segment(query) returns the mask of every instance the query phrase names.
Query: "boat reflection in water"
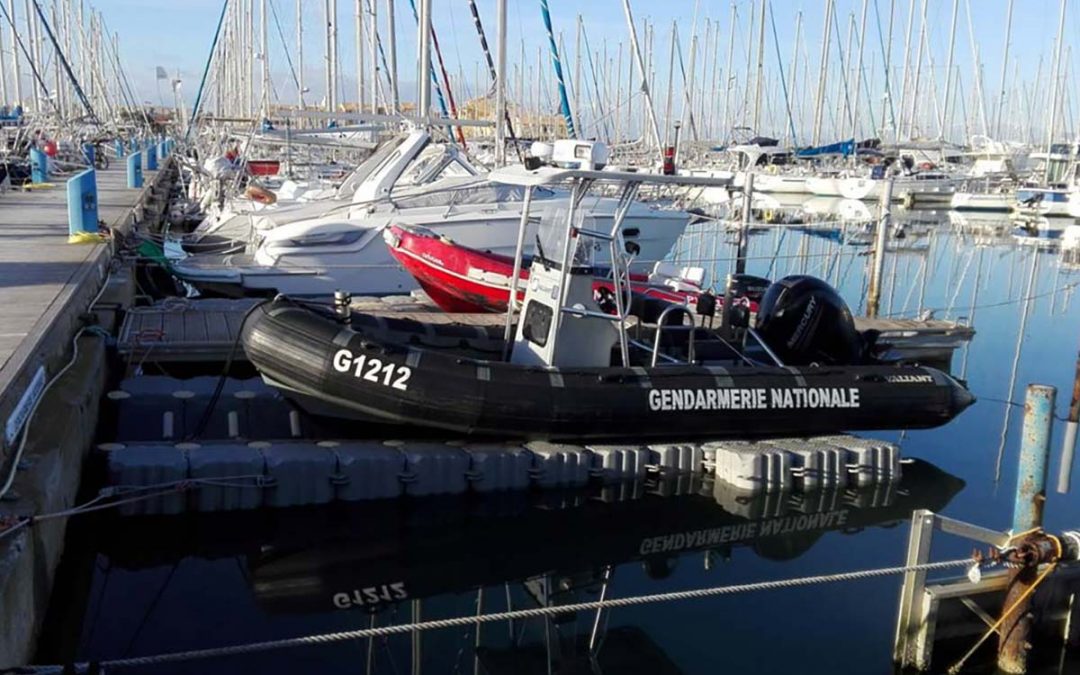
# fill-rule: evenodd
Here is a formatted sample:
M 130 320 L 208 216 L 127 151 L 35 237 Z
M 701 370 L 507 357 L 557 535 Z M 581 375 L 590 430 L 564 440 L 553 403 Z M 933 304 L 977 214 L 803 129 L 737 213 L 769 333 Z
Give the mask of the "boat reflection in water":
M 128 518 L 106 538 L 83 543 L 94 550 L 81 558 L 93 580 L 88 596 L 103 584 L 101 568 L 111 571 L 110 583 L 123 586 L 155 569 L 170 578 L 196 575 L 219 587 L 192 603 L 211 603 L 198 611 L 215 614 L 224 632 L 207 635 L 186 624 L 167 627 L 165 641 L 139 645 L 139 652 L 149 653 L 264 639 L 266 630 L 280 637 L 283 619 L 291 635 L 473 614 L 541 606 L 551 606 L 670 590 L 658 581 L 671 575 L 677 566 L 710 565 L 748 549 L 767 561 L 787 561 L 805 554 L 830 530 L 853 536 L 865 528 L 894 526 L 908 520 L 913 509 L 943 510 L 965 483 L 922 460 L 903 465 L 903 477 L 898 483 L 797 493 L 746 494 L 705 476 L 681 476 L 597 487 L 587 491 L 493 494 L 468 498 L 397 501 L 334 509 L 299 509 L 257 513 Z M 544 660 L 555 661 L 553 672 L 570 672 L 590 661 L 611 672 L 678 672 L 664 651 L 672 649 L 622 621 L 610 629 L 591 612 L 522 621 L 485 624 L 477 635 L 475 626 L 460 657 L 489 672 L 531 672 L 530 661 L 542 673 Z M 111 609 L 104 593 L 86 607 L 80 656 L 108 659 L 116 645 L 129 644 L 122 622 L 107 622 Z M 418 659 L 417 642 L 405 635 L 375 642 L 376 658 Z M 206 563 L 241 563 L 242 575 L 206 575 Z M 424 633 L 428 651 L 452 632 L 459 641 L 462 629 Z M 155 620 L 169 622 L 173 616 L 163 612 Z M 320 660 L 337 662 L 332 650 Z M 110 588 L 110 597 L 126 593 Z

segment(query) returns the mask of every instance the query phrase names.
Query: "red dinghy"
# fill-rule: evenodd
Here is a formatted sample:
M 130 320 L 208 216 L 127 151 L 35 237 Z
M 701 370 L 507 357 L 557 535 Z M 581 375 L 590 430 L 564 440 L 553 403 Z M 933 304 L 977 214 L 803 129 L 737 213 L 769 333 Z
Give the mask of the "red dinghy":
M 432 300 L 444 311 L 458 313 L 497 313 L 506 311 L 514 265 L 511 257 L 465 247 L 428 229 L 414 226 L 393 225 L 384 231 L 384 238 L 391 254 L 405 270 L 412 275 Z M 664 275 L 662 263 L 652 275 L 630 274 L 631 288 L 636 293 L 678 304 L 689 304 L 692 310 L 703 292 L 701 284 L 704 273 L 700 268 L 686 268 L 681 275 Z M 524 300 L 529 267 L 522 267 L 519 279 L 519 299 Z M 596 278 L 593 291 L 612 290 L 611 282 L 603 278 Z M 755 302 L 750 309 L 756 311 Z

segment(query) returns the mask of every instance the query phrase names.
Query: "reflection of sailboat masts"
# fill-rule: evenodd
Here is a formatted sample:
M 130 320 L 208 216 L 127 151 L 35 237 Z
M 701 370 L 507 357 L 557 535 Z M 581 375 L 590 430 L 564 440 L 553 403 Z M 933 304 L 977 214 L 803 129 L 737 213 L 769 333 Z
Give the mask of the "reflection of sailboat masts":
M 976 306 L 982 273 L 984 249 L 980 248 L 979 253 L 976 273 L 973 285 L 970 303 L 967 320 L 969 325 L 974 326 L 976 310 Z M 962 363 L 960 373 L 960 379 L 966 379 L 966 375 L 971 342 L 966 340 L 963 349 Z
M 1021 318 L 1017 335 L 1017 339 L 1012 366 L 1010 378 L 1006 395 L 1006 399 L 1011 401 L 1018 371 L 1018 366 L 1021 354 L 1024 334 L 1031 304 L 1038 264 L 1038 251 L 1032 250 L 1032 261 L 1026 290 L 1024 295 Z M 995 485 L 1000 481 L 1001 470 L 1006 440 L 1010 423 L 1012 411 L 1012 405 L 1008 404 L 1002 431 L 995 468 Z
M 934 245 L 936 241 L 937 229 L 930 231 L 930 241 L 928 250 L 928 254 L 923 266 L 918 303 L 918 314 L 922 314 L 925 304 L 926 291 L 930 274 L 930 268 L 931 258 L 935 249 Z
M 603 616 L 603 608 L 597 608 L 591 634 L 590 633 L 589 646 L 590 654 L 595 654 L 598 648 L 597 641 L 601 620 Z M 606 565 L 602 577 L 602 584 L 599 602 L 603 603 L 610 585 L 614 567 L 611 565 Z

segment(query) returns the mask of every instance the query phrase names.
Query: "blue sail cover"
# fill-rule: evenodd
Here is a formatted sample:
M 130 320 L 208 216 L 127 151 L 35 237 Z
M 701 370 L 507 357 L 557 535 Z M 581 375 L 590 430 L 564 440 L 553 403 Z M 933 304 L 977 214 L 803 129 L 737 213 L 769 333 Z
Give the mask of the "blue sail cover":
M 855 149 L 855 143 L 854 139 L 847 140 L 821 146 L 804 148 L 796 151 L 796 157 L 812 157 L 826 155 L 833 155 L 837 154 L 846 156 L 854 153 Z

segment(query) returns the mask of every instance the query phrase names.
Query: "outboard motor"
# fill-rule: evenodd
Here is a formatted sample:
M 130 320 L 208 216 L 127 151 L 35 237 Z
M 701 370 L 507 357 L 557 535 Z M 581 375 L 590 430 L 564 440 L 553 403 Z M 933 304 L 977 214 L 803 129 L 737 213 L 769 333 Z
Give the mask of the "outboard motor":
M 853 364 L 863 361 L 867 349 L 866 342 L 856 329 L 852 315 L 847 305 L 834 288 L 820 278 L 804 275 L 792 275 L 784 278 L 772 284 L 763 297 L 757 314 L 756 329 L 761 337 L 786 365 L 805 365 L 813 363 L 828 365 Z

